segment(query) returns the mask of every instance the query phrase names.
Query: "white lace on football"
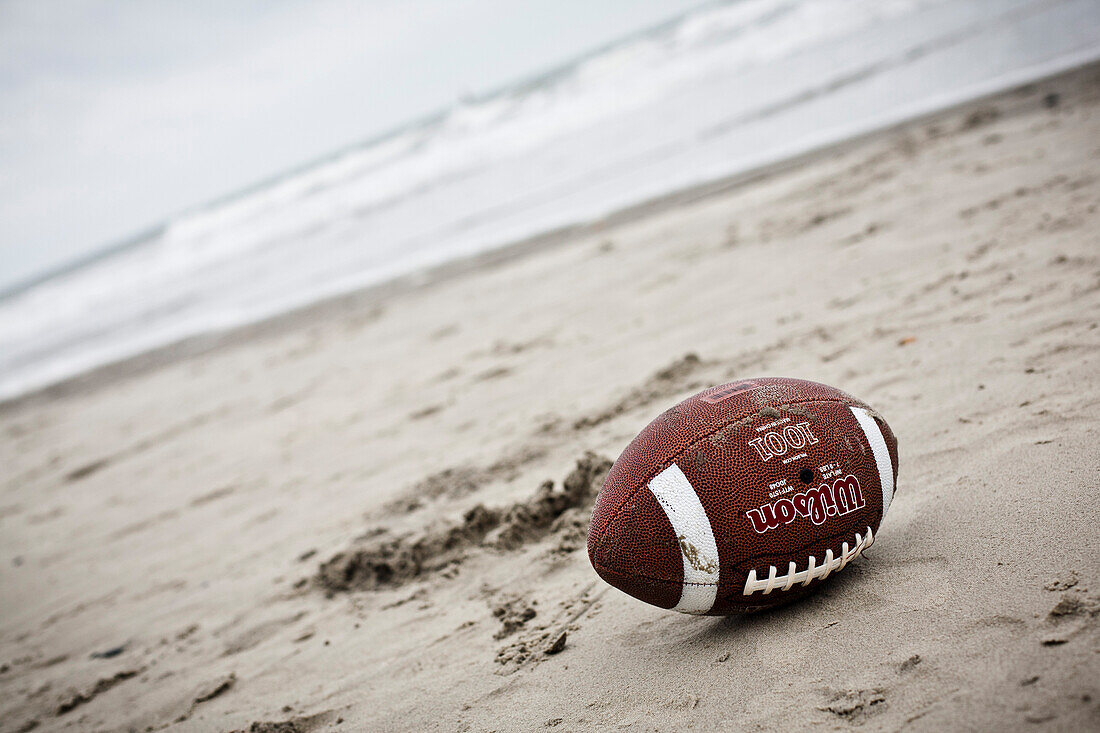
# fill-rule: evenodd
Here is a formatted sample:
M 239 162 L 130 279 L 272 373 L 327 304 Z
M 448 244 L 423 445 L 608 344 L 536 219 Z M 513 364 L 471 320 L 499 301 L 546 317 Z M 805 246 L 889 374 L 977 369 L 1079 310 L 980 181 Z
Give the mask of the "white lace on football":
M 779 576 L 776 566 L 770 566 L 768 578 L 758 580 L 755 568 L 750 571 L 743 591 L 743 595 L 751 595 L 757 591 L 762 591 L 766 595 L 776 589 L 787 590 L 797 583 L 808 586 L 814 579 L 824 579 L 831 573 L 842 569 L 873 543 L 874 539 L 871 528 L 867 527 L 865 537 L 856 532 L 854 545 L 850 548 L 847 542 L 842 543 L 842 552 L 835 558 L 831 549 L 827 549 L 822 565 L 817 565 L 816 556 L 810 555 L 806 570 L 796 572 L 797 564 L 790 561 L 787 574 Z

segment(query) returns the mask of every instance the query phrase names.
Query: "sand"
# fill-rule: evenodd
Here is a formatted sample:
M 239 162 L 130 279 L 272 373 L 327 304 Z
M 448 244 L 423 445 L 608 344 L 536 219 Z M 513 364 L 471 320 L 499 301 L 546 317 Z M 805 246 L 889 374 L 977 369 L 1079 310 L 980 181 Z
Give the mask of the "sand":
M 1083 730 L 1100 728 L 1100 510 L 1095 499 L 1100 461 L 1100 67 L 1094 66 L 857 140 L 752 177 L 669 199 L 507 256 L 285 319 L 282 327 L 234 333 L 219 345 L 0 407 L 0 730 L 753 730 Z M 588 511 L 608 462 L 658 412 L 702 387 L 752 375 L 793 375 L 836 385 L 870 402 L 888 419 L 901 444 L 898 492 L 872 550 L 802 603 L 752 617 L 696 618 L 651 608 L 601 583 L 583 551 Z

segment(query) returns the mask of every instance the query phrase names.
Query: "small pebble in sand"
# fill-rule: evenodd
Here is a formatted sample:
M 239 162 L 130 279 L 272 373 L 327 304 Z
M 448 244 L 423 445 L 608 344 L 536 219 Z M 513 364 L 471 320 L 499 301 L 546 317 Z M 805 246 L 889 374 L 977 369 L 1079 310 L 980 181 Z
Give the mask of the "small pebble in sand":
M 548 655 L 554 655 L 563 651 L 566 645 L 567 633 L 563 631 L 551 645 L 546 649 L 545 653 Z

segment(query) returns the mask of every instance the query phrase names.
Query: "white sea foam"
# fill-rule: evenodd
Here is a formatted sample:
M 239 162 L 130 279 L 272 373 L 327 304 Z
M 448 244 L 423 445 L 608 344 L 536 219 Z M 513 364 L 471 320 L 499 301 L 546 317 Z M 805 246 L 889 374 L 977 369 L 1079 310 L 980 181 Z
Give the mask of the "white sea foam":
M 886 124 L 1100 57 L 1100 6 L 1090 0 L 746 0 L 704 7 L 660 28 L 619 42 L 542 77 L 481 99 L 466 100 L 440 114 L 226 200 L 178 216 L 142 240 L 0 299 L 0 398 L 13 396 L 103 364 L 196 334 L 224 329 L 550 229 L 592 219 L 641 200 L 764 164 Z

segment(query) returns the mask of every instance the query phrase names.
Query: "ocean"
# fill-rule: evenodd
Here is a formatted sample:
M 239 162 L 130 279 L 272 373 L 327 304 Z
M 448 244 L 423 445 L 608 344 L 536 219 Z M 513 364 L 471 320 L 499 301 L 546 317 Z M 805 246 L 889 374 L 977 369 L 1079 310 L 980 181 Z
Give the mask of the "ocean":
M 775 162 L 806 151 L 1100 58 L 1100 3 L 1091 0 L 741 0 L 707 5 L 659 27 L 621 40 L 520 84 L 472 99 L 235 195 L 177 215 L 152 230 L 79 263 L 0 294 L 0 399 L 11 398 L 118 360 L 195 335 L 224 330 L 564 226 L 589 221 L 647 199 Z

